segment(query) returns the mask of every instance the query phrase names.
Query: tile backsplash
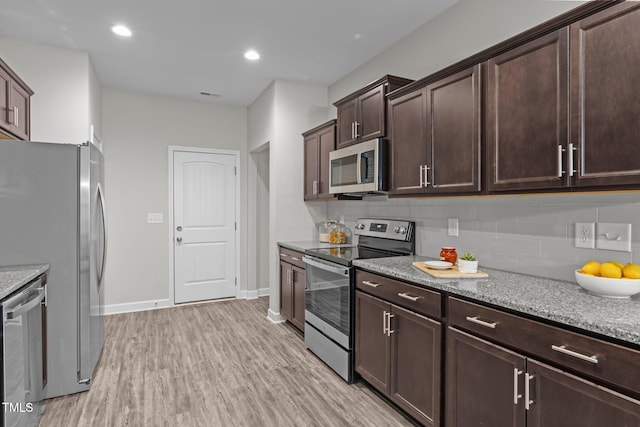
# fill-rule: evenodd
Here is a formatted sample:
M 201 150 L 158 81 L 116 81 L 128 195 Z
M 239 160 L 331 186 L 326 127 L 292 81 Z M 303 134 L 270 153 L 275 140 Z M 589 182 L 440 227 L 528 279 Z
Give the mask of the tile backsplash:
M 476 254 L 480 266 L 563 280 L 574 281 L 573 271 L 590 259 L 640 263 L 640 192 L 610 192 L 606 193 L 595 193 L 495 196 L 442 198 L 408 198 L 368 201 L 336 201 L 327 203 L 327 219 L 338 219 L 343 215 L 346 225 L 352 228 L 356 219 L 365 217 L 410 219 L 416 222 L 416 254 L 437 259 L 441 246 L 455 246 L 459 254 L 468 250 Z M 577 248 L 574 244 L 574 222 L 587 222 L 632 223 L 632 253 L 624 252 Z M 459 223 L 459 237 L 451 237 L 447 235 L 448 218 L 457 218 Z

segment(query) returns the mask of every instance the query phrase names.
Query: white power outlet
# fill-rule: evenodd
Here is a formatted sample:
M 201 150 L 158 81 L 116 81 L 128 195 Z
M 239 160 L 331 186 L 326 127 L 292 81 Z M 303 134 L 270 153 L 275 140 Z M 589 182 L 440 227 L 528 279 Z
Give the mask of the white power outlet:
M 458 219 L 459 218 L 448 218 L 448 236 L 452 236 L 456 237 L 459 236 Z
M 586 248 L 595 249 L 595 223 L 575 223 L 575 246 L 578 248 Z

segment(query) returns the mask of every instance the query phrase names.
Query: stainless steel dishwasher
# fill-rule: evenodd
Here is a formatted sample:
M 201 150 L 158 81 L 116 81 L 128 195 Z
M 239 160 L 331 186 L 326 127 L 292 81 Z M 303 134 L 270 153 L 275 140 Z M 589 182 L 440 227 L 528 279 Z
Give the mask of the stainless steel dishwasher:
M 46 287 L 41 276 L 33 281 L 16 294 L 4 299 L 0 304 L 2 311 L 2 362 L 3 374 L 2 403 L 3 409 L 2 426 L 6 427 L 13 426 L 19 427 L 38 426 L 42 409 L 43 390 L 46 380 L 46 373 L 43 359 L 46 353 L 46 343 L 43 339 L 45 325 L 43 325 L 43 313 L 46 313 Z

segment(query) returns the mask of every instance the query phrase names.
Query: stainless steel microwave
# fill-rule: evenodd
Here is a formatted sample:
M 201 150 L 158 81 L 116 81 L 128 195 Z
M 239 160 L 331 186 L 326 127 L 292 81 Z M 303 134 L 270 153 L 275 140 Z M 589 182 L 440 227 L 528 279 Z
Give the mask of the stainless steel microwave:
M 341 149 L 329 152 L 330 181 L 329 190 L 330 194 L 361 194 L 384 193 L 387 189 L 387 146 L 385 140 L 379 138 L 366 141 Z

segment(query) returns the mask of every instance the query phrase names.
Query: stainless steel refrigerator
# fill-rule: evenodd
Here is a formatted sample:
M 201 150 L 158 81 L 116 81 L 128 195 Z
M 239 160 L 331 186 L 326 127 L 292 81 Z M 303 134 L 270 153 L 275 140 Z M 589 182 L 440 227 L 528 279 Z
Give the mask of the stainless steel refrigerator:
M 106 252 L 106 229 L 103 156 L 99 149 L 90 142 L 82 145 L 0 140 L 0 265 L 50 263 L 47 292 L 47 381 L 43 397 L 48 398 L 88 390 L 94 370 L 100 356 L 104 342 L 103 277 Z

